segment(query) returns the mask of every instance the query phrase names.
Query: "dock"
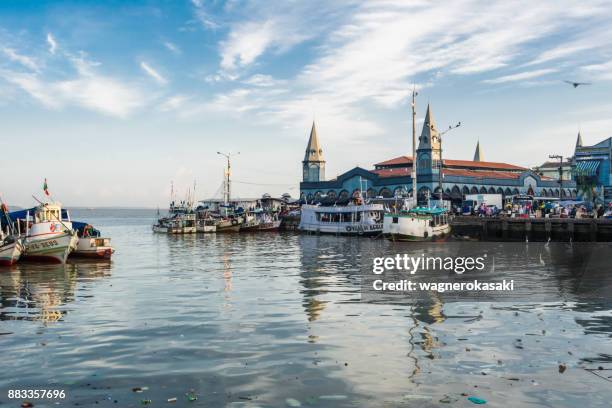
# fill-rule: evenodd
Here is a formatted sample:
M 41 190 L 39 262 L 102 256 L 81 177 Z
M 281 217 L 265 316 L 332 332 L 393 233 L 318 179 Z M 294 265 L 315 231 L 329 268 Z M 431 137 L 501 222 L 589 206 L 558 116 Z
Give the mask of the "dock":
M 498 217 L 458 216 L 453 219 L 451 223 L 453 235 L 463 236 L 484 241 L 549 241 L 547 240 L 566 242 L 570 241 L 589 242 L 612 242 L 612 219 L 593 219 L 585 218 L 581 219 L 563 218 L 522 218 Z

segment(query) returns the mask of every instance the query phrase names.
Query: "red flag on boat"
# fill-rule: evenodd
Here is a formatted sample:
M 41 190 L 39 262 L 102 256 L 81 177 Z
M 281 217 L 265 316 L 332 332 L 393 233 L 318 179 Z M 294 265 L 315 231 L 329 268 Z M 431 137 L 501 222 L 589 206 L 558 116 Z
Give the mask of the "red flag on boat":
M 50 194 L 48 190 L 47 180 L 45 177 L 44 182 L 43 189 L 46 196 L 50 196 Z

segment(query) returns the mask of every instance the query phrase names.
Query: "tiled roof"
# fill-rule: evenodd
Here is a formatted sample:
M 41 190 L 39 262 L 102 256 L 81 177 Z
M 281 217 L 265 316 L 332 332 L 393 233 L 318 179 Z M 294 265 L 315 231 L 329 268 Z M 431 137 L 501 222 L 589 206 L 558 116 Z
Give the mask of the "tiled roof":
M 371 170 L 371 172 L 377 174 L 378 176 L 383 178 L 388 177 L 392 177 L 409 176 L 411 172 L 411 169 L 405 167 L 401 167 L 399 168 L 379 169 L 375 170 Z
M 477 169 L 508 170 L 518 170 L 523 171 L 528 170 L 527 168 L 505 163 L 494 162 L 478 161 L 460 160 L 444 159 L 444 165 L 452 167 L 469 167 Z M 383 166 L 403 164 L 408 165 L 412 164 L 412 158 L 407 156 L 400 156 L 395 158 L 375 164 L 375 166 Z
M 404 164 L 408 165 L 412 163 L 412 157 L 408 156 L 399 156 L 399 157 L 375 164 L 375 166 L 386 166 L 391 165 Z
M 504 171 L 496 171 L 478 170 L 456 169 L 443 169 L 443 175 L 447 175 L 467 177 L 480 178 L 487 178 L 510 179 L 516 179 L 520 177 L 520 173 Z

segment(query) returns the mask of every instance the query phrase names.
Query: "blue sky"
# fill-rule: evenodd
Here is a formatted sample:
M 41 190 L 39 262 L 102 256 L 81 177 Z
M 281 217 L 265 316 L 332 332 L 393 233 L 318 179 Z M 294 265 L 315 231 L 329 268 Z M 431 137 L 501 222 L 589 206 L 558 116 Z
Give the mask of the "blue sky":
M 213 196 L 220 186 L 224 163 L 217 151 L 240 151 L 234 162 L 234 194 L 247 197 L 288 192 L 297 197 L 303 154 L 311 123 L 315 118 L 327 163 L 328 179 L 358 164 L 369 169 L 373 163 L 410 152 L 410 118 L 408 98 L 413 83 L 419 88 L 418 107 L 420 121 L 429 102 L 439 129 L 461 120 L 462 127 L 448 134 L 444 142 L 445 157 L 470 160 L 479 139 L 486 159 L 530 166 L 540 164 L 552 153 L 571 155 L 579 128 L 587 145 L 612 136 L 612 8 L 607 1 L 504 2 L 476 1 L 266 1 L 14 1 L 0 1 L 0 194 L 12 204 L 29 205 L 46 177 L 53 195 L 68 205 L 103 206 L 166 206 L 171 179 L 181 195 L 196 181 L 198 198 Z M 564 79 L 588 81 L 594 84 L 573 89 Z

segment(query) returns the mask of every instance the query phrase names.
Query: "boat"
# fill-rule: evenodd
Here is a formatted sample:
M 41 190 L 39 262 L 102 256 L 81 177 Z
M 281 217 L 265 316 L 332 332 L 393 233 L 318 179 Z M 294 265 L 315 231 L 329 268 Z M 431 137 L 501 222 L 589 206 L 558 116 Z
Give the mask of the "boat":
M 240 217 L 229 216 L 231 217 L 225 217 L 221 218 L 217 221 L 216 228 L 216 232 L 222 233 L 229 232 L 239 232 L 241 228 L 242 220 Z
M 0 209 L 1 213 L 0 222 L 0 266 L 10 266 L 17 262 L 24 250 L 23 242 L 18 229 L 9 215 L 8 207 L 0 199 Z
M 301 211 L 300 223 L 298 229 L 306 232 L 351 235 L 377 235 L 381 233 L 383 229 L 383 224 L 384 206 L 381 204 L 350 204 L 342 206 L 302 205 Z
M 152 227 L 154 232 L 158 233 L 175 234 L 191 234 L 197 232 L 196 219 L 196 215 L 191 208 L 191 206 L 188 202 L 182 201 L 177 205 L 172 201 L 169 208 L 169 215 L 158 219 L 157 223 Z
M 198 219 L 197 218 L 196 227 L 196 231 L 199 233 L 211 233 L 216 232 L 217 227 L 217 223 L 215 219 L 211 217 L 210 218 Z
M 17 262 L 20 258 L 24 250 L 23 242 L 21 238 L 11 235 L 0 237 L 0 266 L 10 266 Z
M 102 237 L 100 231 L 96 229 L 91 225 L 86 223 L 73 221 L 72 224 L 73 228 L 77 231 L 78 241 L 76 249 L 68 256 L 73 257 L 83 257 L 101 259 L 111 259 L 112 254 L 115 252 L 110 243 L 110 238 Z
M 240 225 L 240 232 L 254 232 L 258 230 L 260 225 L 260 219 L 256 216 L 257 212 L 252 211 L 245 213 L 244 217 L 242 217 L 243 221 Z
M 383 228 L 383 236 L 394 241 L 426 241 L 443 239 L 450 235 L 451 230 L 449 213 L 442 205 L 435 207 L 430 206 L 429 195 L 427 199 L 427 207 L 418 207 L 416 193 L 418 184 L 416 166 L 413 164 L 411 173 L 412 183 L 412 197 L 403 199 L 401 204 L 395 205 L 393 211 L 384 213 Z M 412 158 L 416 157 L 416 90 L 413 90 L 412 97 Z M 439 191 L 442 192 L 442 168 L 440 168 L 439 179 Z M 443 194 L 440 192 L 439 203 L 443 204 Z M 442 142 L 440 137 L 440 152 Z M 440 164 L 443 159 L 440 155 Z
M 65 263 L 69 254 L 76 249 L 78 241 L 77 232 L 73 229 L 68 211 L 62 209 L 61 202 L 42 202 L 36 207 L 26 210 L 10 213 L 11 218 L 25 225 L 21 230 L 25 230 L 24 239 L 24 252 L 21 259 L 57 263 Z
M 448 212 L 444 209 L 435 207 L 416 207 L 411 209 L 397 212 L 384 214 L 383 229 L 383 235 L 387 238 L 394 241 L 426 241 L 443 239 L 449 236 L 451 231 Z
M 281 221 L 277 212 L 264 212 L 260 216 L 260 222 L 258 226 L 258 231 L 275 231 L 279 229 L 281 224 Z

